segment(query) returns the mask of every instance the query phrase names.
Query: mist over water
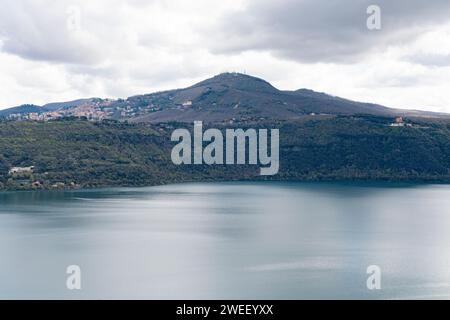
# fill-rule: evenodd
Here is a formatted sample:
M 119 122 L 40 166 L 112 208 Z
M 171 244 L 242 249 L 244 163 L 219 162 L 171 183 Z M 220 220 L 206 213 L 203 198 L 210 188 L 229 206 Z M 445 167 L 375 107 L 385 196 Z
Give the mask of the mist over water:
M 201 183 L 142 188 L 125 188 L 56 192 L 0 192 L 0 298 L 60 298 L 225 299 L 282 299 L 327 298 L 393 299 L 412 298 L 450 298 L 450 185 L 395 186 L 389 185 L 359 185 L 296 183 Z M 82 291 L 66 289 L 66 268 L 70 265 L 80 265 L 82 272 Z M 382 272 L 382 289 L 371 291 L 366 287 L 368 265 L 378 265 Z

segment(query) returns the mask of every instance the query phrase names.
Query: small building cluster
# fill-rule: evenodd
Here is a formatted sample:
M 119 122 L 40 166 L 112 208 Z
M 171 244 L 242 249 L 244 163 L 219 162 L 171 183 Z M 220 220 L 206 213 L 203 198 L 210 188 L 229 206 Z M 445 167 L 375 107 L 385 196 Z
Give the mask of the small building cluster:
M 391 127 L 412 127 L 412 124 L 408 123 L 405 123 L 402 117 L 397 117 L 395 120 L 395 122 L 390 124 Z
M 33 173 L 35 167 L 33 166 L 29 166 L 31 167 L 13 167 L 9 170 L 9 174 L 11 175 L 18 174 L 29 174 Z

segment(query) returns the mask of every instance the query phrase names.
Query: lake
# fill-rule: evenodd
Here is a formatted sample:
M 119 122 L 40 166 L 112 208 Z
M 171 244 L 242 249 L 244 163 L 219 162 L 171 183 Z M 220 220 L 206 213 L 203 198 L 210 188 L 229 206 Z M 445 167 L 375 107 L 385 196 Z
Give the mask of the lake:
M 124 299 L 348 299 L 450 299 L 450 185 L 402 185 L 374 184 L 358 185 L 323 183 L 236 182 L 232 183 L 195 183 L 142 188 L 123 188 L 50 192 L 0 192 L 0 298 Z M 82 290 L 67 290 L 66 285 L 66 267 L 77 264 L 81 269 Z M 381 269 L 381 290 L 367 290 L 367 268 L 372 264 Z

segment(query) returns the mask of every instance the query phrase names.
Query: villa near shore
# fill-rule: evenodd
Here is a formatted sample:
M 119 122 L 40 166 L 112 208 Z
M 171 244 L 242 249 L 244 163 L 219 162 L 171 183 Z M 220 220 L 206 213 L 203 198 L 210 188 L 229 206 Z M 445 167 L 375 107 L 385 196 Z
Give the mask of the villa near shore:
M 29 166 L 31 167 L 13 167 L 9 170 L 9 174 L 11 175 L 16 174 L 26 174 L 33 173 L 35 167 L 33 166 Z

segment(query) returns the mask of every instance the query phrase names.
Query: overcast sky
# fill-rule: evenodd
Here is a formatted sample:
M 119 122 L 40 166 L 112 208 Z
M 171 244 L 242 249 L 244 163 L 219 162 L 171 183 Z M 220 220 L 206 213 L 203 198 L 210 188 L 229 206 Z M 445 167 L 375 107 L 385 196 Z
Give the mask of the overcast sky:
M 308 88 L 355 100 L 378 103 L 393 107 L 450 112 L 450 0 L 234 0 L 228 1 L 204 0 L 1 0 L 0 17 L 0 109 L 27 103 L 41 104 L 87 97 L 116 98 L 187 86 L 224 71 L 237 71 L 263 78 L 280 89 Z M 367 6 L 375 4 L 381 8 L 381 30 L 368 30 L 366 23 L 368 17 Z

